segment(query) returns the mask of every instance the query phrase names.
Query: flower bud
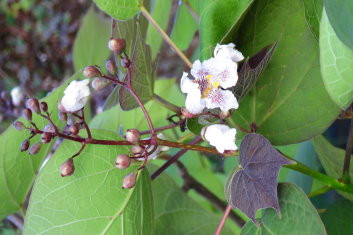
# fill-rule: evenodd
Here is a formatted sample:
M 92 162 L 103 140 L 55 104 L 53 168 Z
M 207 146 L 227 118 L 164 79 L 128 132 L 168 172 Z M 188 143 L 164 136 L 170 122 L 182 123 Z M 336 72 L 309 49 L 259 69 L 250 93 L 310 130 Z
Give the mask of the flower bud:
M 83 71 L 83 75 L 87 78 L 91 78 L 98 77 L 102 76 L 101 71 L 100 73 L 99 69 L 94 66 L 90 65 L 90 66 L 85 67 Z
M 137 145 L 135 145 L 131 147 L 131 150 L 130 150 L 133 155 L 137 155 L 142 154 L 144 150 L 141 146 Z
M 49 111 L 48 110 L 48 104 L 45 102 L 41 102 L 40 105 L 41 110 L 45 112 Z
M 106 87 L 107 83 L 105 79 L 97 77 L 97 78 L 94 79 L 91 84 L 92 88 L 98 91 L 104 89 L 102 88 Z
M 229 115 L 231 114 L 230 111 L 221 111 L 219 115 L 221 119 L 225 119 L 231 116 Z
M 38 114 L 40 113 L 40 108 L 38 100 L 35 98 L 31 98 L 27 100 L 26 104 L 27 108 L 31 109 L 32 111 L 33 112 L 34 112 Z
M 61 101 L 58 101 L 58 102 L 57 106 L 59 111 L 62 112 L 67 112 L 65 108 L 62 104 Z
M 23 123 L 19 121 L 15 121 L 13 124 L 13 125 L 16 129 L 20 131 L 24 129 L 24 124 Z
M 128 129 L 126 132 L 126 134 L 125 139 L 130 142 L 130 143 L 135 144 L 139 143 L 140 139 L 141 136 L 139 131 L 136 129 Z
M 62 122 L 66 122 L 67 120 L 67 114 L 68 113 L 64 112 L 59 111 L 58 116 L 59 118 Z
M 128 58 L 125 58 L 121 59 L 121 66 L 125 68 L 128 68 L 130 66 L 131 62 Z
M 72 158 L 69 158 L 68 160 L 63 163 L 60 167 L 60 172 L 62 177 L 69 176 L 73 174 L 75 169 L 74 163 Z
M 77 135 L 79 132 L 79 124 L 76 123 L 76 124 L 70 126 L 69 130 L 72 135 Z
M 196 117 L 198 115 L 195 115 L 187 111 L 186 108 L 181 108 L 181 111 L 182 115 L 183 115 L 187 118 L 189 119 L 190 118 Z
M 24 95 L 21 88 L 20 87 L 16 87 L 12 89 L 10 93 L 11 95 L 12 102 L 14 106 L 19 106 L 24 98 Z
M 125 176 L 123 180 L 123 184 L 122 187 L 123 189 L 130 188 L 134 187 L 136 183 L 136 174 L 133 172 L 131 172 L 131 173 Z
M 21 145 L 21 152 L 26 151 L 28 150 L 30 143 L 31 142 L 27 139 L 23 141 Z
M 131 160 L 129 156 L 125 154 L 122 154 L 118 155 L 115 161 L 115 164 L 116 168 L 121 169 L 125 169 L 129 167 L 131 162 Z
M 45 133 L 42 133 L 41 138 L 41 142 L 44 143 L 49 143 L 51 141 L 52 137 L 52 133 L 47 132 L 43 132 Z
M 32 111 L 30 109 L 26 108 L 24 108 L 23 113 L 24 118 L 28 121 L 32 121 Z
M 51 124 L 46 125 L 43 129 L 43 132 L 54 133 L 55 133 L 55 127 Z
M 29 152 L 29 154 L 32 155 L 36 154 L 40 151 L 42 144 L 41 142 L 38 142 L 34 144 L 30 147 Z
M 106 68 L 109 73 L 115 75 L 117 73 L 117 69 L 116 65 L 113 60 L 107 60 L 106 63 Z
M 125 49 L 126 43 L 124 39 L 116 38 L 111 38 L 108 43 L 108 47 L 111 51 L 116 52 L 119 54 Z

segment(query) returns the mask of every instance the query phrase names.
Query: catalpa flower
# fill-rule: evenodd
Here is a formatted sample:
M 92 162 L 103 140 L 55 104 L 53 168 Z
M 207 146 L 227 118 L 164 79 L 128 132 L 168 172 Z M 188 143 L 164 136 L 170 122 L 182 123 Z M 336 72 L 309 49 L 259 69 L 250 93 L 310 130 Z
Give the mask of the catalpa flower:
M 191 73 L 194 79 L 190 79 L 185 71 L 181 79 L 181 89 L 183 93 L 187 93 L 187 96 L 185 104 L 187 111 L 193 114 L 200 114 L 206 107 L 210 109 L 219 108 L 225 112 L 229 110 L 238 108 L 238 103 L 235 97 L 231 91 L 225 89 L 235 86 L 238 80 L 237 67 L 237 61 L 243 59 L 242 54 L 234 49 L 234 44 L 222 45 L 218 44 L 214 52 L 215 57 L 214 57 L 202 62 L 198 60 L 193 63 Z
M 238 149 L 235 143 L 236 133 L 236 129 L 232 128 L 230 128 L 226 125 L 220 124 L 212 124 L 214 125 L 207 126 L 202 129 L 202 133 L 201 133 L 204 138 L 210 145 L 215 146 L 218 152 L 222 153 L 226 150 L 236 150 Z
M 86 80 L 79 81 L 73 80 L 65 90 L 64 93 L 65 94 L 61 101 L 61 103 L 66 111 L 69 112 L 74 112 L 78 111 L 83 108 L 88 100 L 88 98 L 90 94 L 90 90 L 88 85 L 89 83 L 89 79 L 84 79 Z

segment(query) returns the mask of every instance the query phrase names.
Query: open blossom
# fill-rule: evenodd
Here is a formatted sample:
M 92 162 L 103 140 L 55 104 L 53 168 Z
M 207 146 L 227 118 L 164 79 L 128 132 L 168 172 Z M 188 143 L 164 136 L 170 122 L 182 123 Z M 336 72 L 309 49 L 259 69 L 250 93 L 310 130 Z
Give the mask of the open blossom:
M 24 98 L 24 95 L 20 87 L 14 87 L 11 91 L 10 93 L 11 95 L 12 102 L 14 106 L 19 106 L 21 102 Z
M 194 79 L 190 79 L 187 73 L 183 73 L 181 80 L 181 89 L 183 93 L 187 93 L 187 96 L 185 104 L 187 111 L 193 114 L 200 114 L 206 107 L 210 109 L 219 108 L 225 112 L 229 110 L 238 108 L 238 103 L 235 97 L 231 91 L 225 89 L 235 86 L 238 80 L 237 67 L 237 63 L 234 61 L 239 61 L 241 53 L 235 50 L 234 46 L 221 45 L 217 45 L 214 53 L 216 57 L 214 57 L 202 62 L 198 60 L 193 63 L 191 73 Z M 233 54 L 235 53 L 240 55 L 235 56 Z
M 222 153 L 226 150 L 236 150 L 238 149 L 235 143 L 236 133 L 236 129 L 232 128 L 230 128 L 226 125 L 220 124 L 214 124 L 203 128 L 202 133 L 203 131 L 203 137 L 208 141 L 210 145 L 215 146 L 218 152 Z
M 235 49 L 235 44 L 231 43 L 224 45 L 217 44 L 214 51 L 214 57 L 216 58 L 220 57 L 222 58 L 226 58 L 230 59 L 234 62 L 239 62 L 243 60 L 244 59 L 244 55 L 243 57 L 242 53 Z
M 64 108 L 67 112 L 75 112 L 83 108 L 85 105 L 87 101 L 90 94 L 89 85 L 88 87 L 89 82 L 89 78 L 84 80 L 80 81 L 75 80 L 71 82 L 67 88 L 65 89 L 64 94 L 65 94 L 61 101 L 61 103 Z

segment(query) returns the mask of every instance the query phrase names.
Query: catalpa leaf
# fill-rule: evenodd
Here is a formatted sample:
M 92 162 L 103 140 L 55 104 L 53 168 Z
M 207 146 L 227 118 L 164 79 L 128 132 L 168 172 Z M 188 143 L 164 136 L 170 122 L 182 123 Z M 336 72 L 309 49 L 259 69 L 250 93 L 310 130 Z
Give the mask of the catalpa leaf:
M 292 162 L 281 155 L 271 144 L 268 140 L 261 135 L 254 133 L 252 133 L 245 136 L 240 146 L 239 167 L 231 174 L 225 187 L 226 197 L 230 205 L 234 208 L 238 208 L 243 212 L 251 219 L 255 222 L 255 214 L 258 209 L 265 208 L 275 208 L 279 213 L 280 209 L 277 196 L 278 172 L 283 165 L 291 164 Z
M 245 96 L 250 89 L 251 89 L 258 79 L 266 67 L 277 45 L 277 41 L 275 44 L 266 46 L 262 50 L 252 57 L 245 60 L 241 65 L 239 69 L 238 76 L 238 81 L 236 85 L 232 89 L 232 91 L 238 100 Z

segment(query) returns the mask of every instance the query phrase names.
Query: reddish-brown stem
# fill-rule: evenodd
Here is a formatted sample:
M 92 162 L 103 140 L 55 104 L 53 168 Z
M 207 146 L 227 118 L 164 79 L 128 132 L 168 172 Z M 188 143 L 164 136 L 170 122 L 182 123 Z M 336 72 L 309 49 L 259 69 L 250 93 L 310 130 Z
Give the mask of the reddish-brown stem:
M 155 132 L 158 132 L 173 128 L 178 126 L 186 120 L 181 120 L 175 123 L 168 124 L 168 125 L 156 128 L 155 127 Z M 147 130 L 145 131 L 141 131 L 140 133 L 141 135 L 145 135 L 151 132 L 149 131 L 151 130 Z
M 79 151 L 70 158 L 75 158 L 77 156 L 82 152 L 86 145 L 86 144 L 87 143 L 83 142 L 81 147 Z
M 228 205 L 220 222 L 215 233 L 215 235 L 220 235 L 222 229 L 229 214 L 231 210 L 232 209 L 230 205 Z

